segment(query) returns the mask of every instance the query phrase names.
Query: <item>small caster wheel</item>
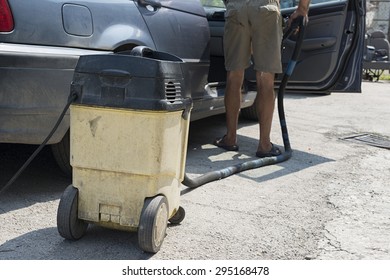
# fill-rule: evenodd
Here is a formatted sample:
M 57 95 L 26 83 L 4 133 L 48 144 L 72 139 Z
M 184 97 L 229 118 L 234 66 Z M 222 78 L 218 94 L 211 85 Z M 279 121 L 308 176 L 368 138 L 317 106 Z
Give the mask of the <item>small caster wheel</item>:
M 81 238 L 85 233 L 89 224 L 84 221 L 78 218 L 78 189 L 70 185 L 65 189 L 65 190 L 61 197 L 58 208 L 57 213 L 57 228 L 60 235 L 66 239 L 73 240 L 77 240 Z
M 159 251 L 165 237 L 168 221 L 168 206 L 167 199 L 163 196 L 156 196 L 158 197 L 150 198 L 146 199 L 144 205 L 141 215 L 139 223 L 138 234 L 138 238 L 139 246 L 143 251 L 152 253 L 156 253 Z
M 175 214 L 169 219 L 169 222 L 172 224 L 180 224 L 183 220 L 185 217 L 185 212 L 184 207 L 183 209 L 180 205 L 179 208 Z

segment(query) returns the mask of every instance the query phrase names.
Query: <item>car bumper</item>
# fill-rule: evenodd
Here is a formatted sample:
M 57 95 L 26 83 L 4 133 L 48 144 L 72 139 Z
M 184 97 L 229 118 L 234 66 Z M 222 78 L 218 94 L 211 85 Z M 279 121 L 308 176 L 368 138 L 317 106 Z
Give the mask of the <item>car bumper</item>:
M 0 142 L 7 143 L 38 144 L 42 143 L 54 126 L 67 102 L 74 70 L 80 55 L 94 54 L 103 52 L 57 47 L 37 46 L 0 43 Z M 63 137 L 69 127 L 69 115 L 66 115 L 48 144 L 58 143 Z

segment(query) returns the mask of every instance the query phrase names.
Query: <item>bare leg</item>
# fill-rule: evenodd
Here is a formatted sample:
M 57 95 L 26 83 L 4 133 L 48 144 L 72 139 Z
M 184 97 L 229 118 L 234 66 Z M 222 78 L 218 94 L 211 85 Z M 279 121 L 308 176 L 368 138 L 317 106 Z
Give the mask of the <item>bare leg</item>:
M 275 104 L 274 83 L 274 74 L 272 73 L 256 72 L 257 86 L 257 96 L 255 102 L 256 109 L 258 113 L 260 135 L 259 136 L 259 142 L 258 146 L 257 151 L 266 152 L 270 151 L 272 147 L 270 137 L 271 130 Z
M 241 89 L 243 81 L 244 75 L 244 70 L 239 70 L 235 71 L 227 71 L 227 82 L 224 100 L 225 104 L 226 112 L 226 118 L 227 132 L 224 141 L 225 145 L 235 145 L 237 141 L 237 134 L 238 120 L 240 108 L 241 96 Z

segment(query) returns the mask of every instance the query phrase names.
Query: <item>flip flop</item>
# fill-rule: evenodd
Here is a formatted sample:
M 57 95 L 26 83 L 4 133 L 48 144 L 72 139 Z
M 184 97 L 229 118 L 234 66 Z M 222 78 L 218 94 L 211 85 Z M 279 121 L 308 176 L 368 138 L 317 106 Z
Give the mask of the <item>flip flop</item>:
M 226 136 L 227 135 L 222 136 L 224 137 L 218 138 L 212 143 L 216 146 L 225 149 L 227 151 L 237 151 L 239 150 L 239 146 L 237 145 L 228 145 L 224 144 L 224 139 Z
M 256 154 L 257 157 L 261 158 L 277 156 L 281 154 L 281 150 L 272 143 L 271 144 L 272 146 L 270 151 L 265 153 L 261 152 L 262 151 L 257 151 Z

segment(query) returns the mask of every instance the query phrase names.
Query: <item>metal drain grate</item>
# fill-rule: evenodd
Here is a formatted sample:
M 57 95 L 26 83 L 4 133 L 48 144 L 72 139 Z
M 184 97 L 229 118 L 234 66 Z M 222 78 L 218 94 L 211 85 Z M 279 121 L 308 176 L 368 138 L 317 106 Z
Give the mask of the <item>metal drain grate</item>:
M 362 134 L 341 138 L 344 140 L 346 140 L 361 143 L 387 149 L 390 149 L 390 139 L 380 135 L 376 135 L 367 133 L 363 134 Z

